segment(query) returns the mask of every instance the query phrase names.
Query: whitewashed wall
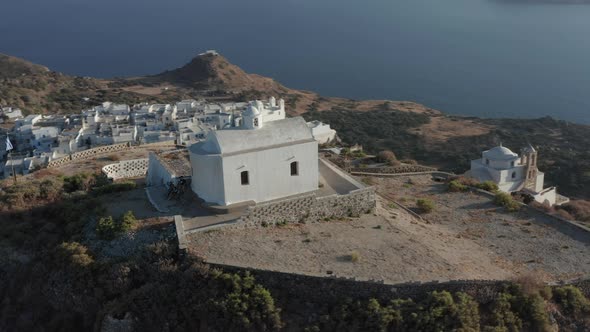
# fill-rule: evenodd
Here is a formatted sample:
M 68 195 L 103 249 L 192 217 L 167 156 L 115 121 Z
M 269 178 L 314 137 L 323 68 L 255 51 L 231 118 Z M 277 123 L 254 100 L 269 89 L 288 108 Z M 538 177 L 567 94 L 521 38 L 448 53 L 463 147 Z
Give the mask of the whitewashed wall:
M 301 144 L 246 153 L 223 157 L 222 165 L 223 169 L 225 198 L 225 205 L 248 201 L 262 202 L 317 190 L 318 186 L 318 143 L 314 141 Z M 290 164 L 295 161 L 299 162 L 299 175 L 290 176 Z M 241 185 L 241 171 L 249 171 L 249 185 Z
M 148 168 L 148 158 L 142 159 L 126 160 L 116 163 L 107 165 L 102 168 L 102 172 L 109 178 L 115 180 L 125 178 L 131 178 L 136 177 L 145 176 Z

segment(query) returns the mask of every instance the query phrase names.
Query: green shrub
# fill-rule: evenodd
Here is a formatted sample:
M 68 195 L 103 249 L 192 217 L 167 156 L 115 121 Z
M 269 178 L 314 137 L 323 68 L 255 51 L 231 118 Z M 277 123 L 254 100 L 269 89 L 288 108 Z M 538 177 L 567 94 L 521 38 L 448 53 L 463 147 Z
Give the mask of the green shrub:
M 119 231 L 122 232 L 126 232 L 134 228 L 135 228 L 136 224 L 137 224 L 137 220 L 132 211 L 126 211 L 128 212 L 124 213 L 122 217 L 121 216 Z
M 492 331 L 506 331 L 515 332 L 522 331 L 522 326 L 523 324 L 521 319 L 516 313 L 512 311 L 511 303 L 512 295 L 508 293 L 501 293 L 496 300 L 492 303 L 492 324 L 497 328 L 502 328 L 500 329 L 495 329 Z
M 65 192 L 69 193 L 77 191 L 85 191 L 89 189 L 92 178 L 88 174 L 84 173 L 80 173 L 72 176 L 67 176 L 63 177 L 63 188 Z
M 97 224 L 96 231 L 100 238 L 109 240 L 114 238 L 118 233 L 119 228 L 112 216 L 107 216 L 109 217 L 100 218 Z
M 77 242 L 65 242 L 56 248 L 56 260 L 62 264 L 66 266 L 82 267 L 83 268 L 88 266 L 95 261 L 89 253 L 88 248 L 84 246 Z
M 518 202 L 514 201 L 511 195 L 507 193 L 503 192 L 499 192 L 495 195 L 494 199 L 494 203 L 497 205 L 505 207 L 508 211 L 513 212 L 519 210 L 520 206 Z
M 479 305 L 469 295 L 457 292 L 454 296 L 447 291 L 431 292 L 417 302 L 411 299 L 395 299 L 384 305 L 374 298 L 367 301 L 355 301 L 348 299 L 332 310 L 330 315 L 321 317 L 316 329 L 330 331 L 465 331 L 479 331 Z
M 499 188 L 497 184 L 491 181 L 486 181 L 476 184 L 476 187 L 483 190 L 495 193 L 496 192 L 500 189 Z
M 280 309 L 276 308 L 274 301 L 269 291 L 261 286 L 255 283 L 255 279 L 248 272 L 243 275 L 224 273 L 213 276 L 213 281 L 219 284 L 216 288 L 221 290 L 217 297 L 208 301 L 209 309 L 210 314 L 218 318 L 211 321 L 218 325 L 216 330 L 225 331 L 241 331 L 245 330 L 256 331 L 279 330 L 282 326 L 280 315 Z
M 558 287 L 553 290 L 553 297 L 555 301 L 561 308 L 564 314 L 571 315 L 576 318 L 587 317 L 590 313 L 590 300 L 584 296 L 580 289 L 574 286 L 568 285 L 569 286 Z
M 428 199 L 418 199 L 416 202 L 416 204 L 421 213 L 428 213 L 432 212 L 435 208 L 435 206 L 434 202 Z
M 132 211 L 128 211 L 119 218 L 115 219 L 111 216 L 106 217 L 99 219 L 96 229 L 97 234 L 102 238 L 106 240 L 110 240 L 121 234 L 129 231 L 136 227 L 137 221 Z
M 493 303 L 491 307 L 491 322 L 493 325 L 485 328 L 484 331 L 540 331 L 542 332 L 551 330 L 551 325 L 547 311 L 545 301 L 537 291 L 530 294 L 525 293 L 522 286 L 517 284 L 511 284 L 501 293 Z
M 448 191 L 451 192 L 462 192 L 467 190 L 469 188 L 456 180 L 453 180 L 448 183 Z

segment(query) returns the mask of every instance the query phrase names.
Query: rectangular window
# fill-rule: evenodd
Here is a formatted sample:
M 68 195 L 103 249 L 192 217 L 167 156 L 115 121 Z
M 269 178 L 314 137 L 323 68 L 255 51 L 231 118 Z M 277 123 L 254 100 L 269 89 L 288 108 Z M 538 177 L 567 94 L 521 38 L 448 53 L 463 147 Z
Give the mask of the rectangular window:
M 290 170 L 291 176 L 297 176 L 298 174 L 298 162 L 292 162 L 290 165 Z
M 249 183 L 249 176 L 248 171 L 242 171 L 241 174 L 241 184 L 244 185 L 248 185 Z

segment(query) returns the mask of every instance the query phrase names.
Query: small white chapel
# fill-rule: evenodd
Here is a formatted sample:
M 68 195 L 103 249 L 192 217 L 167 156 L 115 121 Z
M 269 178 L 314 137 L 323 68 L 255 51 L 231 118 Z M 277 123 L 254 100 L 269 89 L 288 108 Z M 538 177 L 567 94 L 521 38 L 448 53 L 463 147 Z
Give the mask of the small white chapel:
M 285 118 L 284 100 L 280 99 L 278 104 L 274 98 L 270 98 L 267 103 L 259 100 L 250 102 L 247 108 L 236 121 L 234 127 L 221 130 L 210 131 L 204 141 L 194 144 L 189 148 L 192 171 L 191 189 L 208 204 L 226 206 L 249 202 L 259 203 L 310 192 L 318 190 L 318 144 L 303 117 Z
M 538 155 L 536 150 L 529 144 L 521 150 L 520 156 L 509 149 L 501 145 L 482 152 L 482 158 L 471 161 L 471 169 L 465 174 L 480 181 L 491 181 L 497 184 L 500 190 L 509 193 L 520 191 L 530 194 L 536 202 L 551 206 L 557 204 L 563 204 L 569 200 L 565 197 L 557 194 L 556 187 L 543 188 L 544 184 L 544 173 L 539 171 L 537 167 Z

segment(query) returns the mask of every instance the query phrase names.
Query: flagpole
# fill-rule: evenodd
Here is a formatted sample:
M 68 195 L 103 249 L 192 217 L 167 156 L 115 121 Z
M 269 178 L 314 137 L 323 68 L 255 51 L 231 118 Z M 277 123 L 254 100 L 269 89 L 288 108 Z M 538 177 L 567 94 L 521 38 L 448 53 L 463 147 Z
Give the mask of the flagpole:
M 17 180 L 16 174 L 14 168 L 14 163 L 12 157 L 12 152 L 9 152 L 9 157 L 11 161 L 11 164 L 12 172 L 14 180 L 14 183 L 16 186 Z
M 7 133 L 6 135 L 6 148 L 11 165 L 12 173 L 14 178 L 14 182 L 16 186 L 17 181 L 16 172 L 15 174 L 14 165 L 12 154 L 13 147 L 9 139 L 9 137 Z

